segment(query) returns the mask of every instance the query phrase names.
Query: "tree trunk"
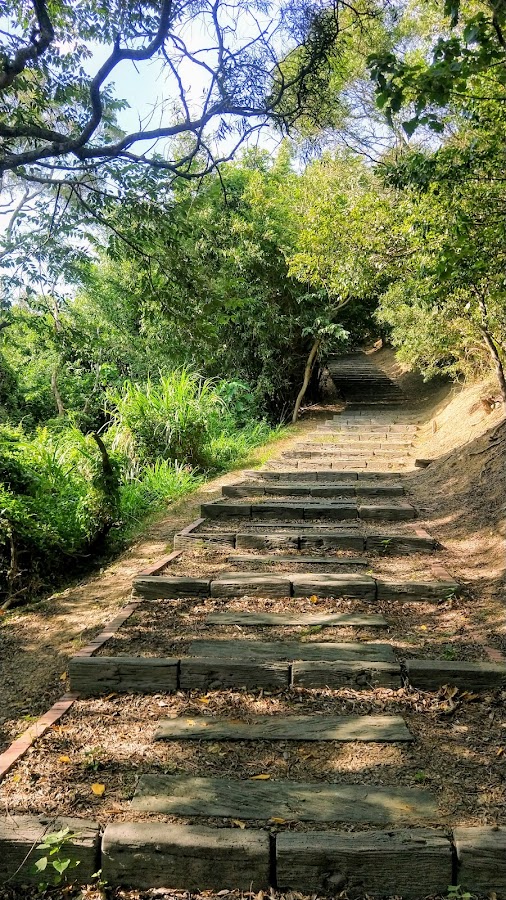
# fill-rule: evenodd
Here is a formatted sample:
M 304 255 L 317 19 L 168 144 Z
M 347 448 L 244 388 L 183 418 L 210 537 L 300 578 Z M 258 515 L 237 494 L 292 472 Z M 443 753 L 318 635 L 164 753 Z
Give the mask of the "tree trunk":
M 503 404 L 506 410 L 506 376 L 496 343 L 489 330 L 487 322 L 488 314 L 487 306 L 484 297 L 478 294 L 478 303 L 480 308 L 482 321 L 480 329 L 484 342 L 489 352 L 499 385 Z
M 58 412 L 59 417 L 65 417 L 65 410 L 61 396 L 58 388 L 57 377 L 57 367 L 55 367 L 52 372 L 51 379 L 51 387 L 52 391 L 56 404 Z
M 303 383 L 296 400 L 292 417 L 292 424 L 296 423 L 298 417 L 300 406 L 305 395 L 311 376 L 317 353 L 321 342 L 321 338 L 317 337 L 314 342 L 308 357 L 305 368 Z
M 482 334 L 484 342 L 490 354 L 499 385 L 503 403 L 506 410 L 506 377 L 503 365 L 493 338 L 485 327 L 481 326 L 480 330 Z

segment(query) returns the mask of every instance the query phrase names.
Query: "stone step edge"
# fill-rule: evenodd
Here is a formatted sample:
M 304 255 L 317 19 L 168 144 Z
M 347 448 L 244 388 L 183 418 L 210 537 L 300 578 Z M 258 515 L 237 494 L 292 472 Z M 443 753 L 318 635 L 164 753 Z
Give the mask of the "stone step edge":
M 81 819 L 61 817 L 57 824 L 79 834 L 68 841 L 69 857 L 81 859 L 76 879 L 84 885 L 87 873 L 101 871 L 103 879 L 113 887 L 124 886 L 140 890 L 167 888 L 186 890 L 260 890 L 274 888 L 299 891 L 310 893 L 344 890 L 360 877 L 361 892 L 416 898 L 430 893 L 446 895 L 449 885 L 460 885 L 462 891 L 503 896 L 506 891 L 506 828 L 494 826 L 400 829 L 389 828 L 352 832 L 281 832 L 272 825 L 269 830 L 230 828 L 208 828 L 196 825 L 168 825 L 164 823 L 140 822 L 108 823 L 103 832 L 99 823 Z M 8 816 L 0 820 L 0 879 L 20 884 L 40 881 L 40 875 L 31 875 L 29 863 L 16 871 L 23 859 L 34 853 L 34 845 L 56 824 L 48 817 L 43 825 L 37 816 Z M 84 833 L 91 835 L 86 845 L 80 836 Z M 300 860 L 299 870 L 292 864 Z M 364 869 L 366 858 L 370 865 Z
M 201 517 L 212 519 L 232 517 L 247 519 L 262 518 L 262 513 L 266 516 L 277 514 L 292 514 L 292 518 L 303 518 L 315 511 L 320 518 L 325 518 L 325 513 L 343 512 L 342 519 L 395 519 L 402 520 L 415 518 L 417 514 L 416 508 L 409 501 L 398 498 L 392 498 L 395 502 L 371 502 L 373 498 L 360 498 L 341 501 L 327 501 L 322 497 L 320 501 L 316 498 L 309 500 L 305 498 L 291 501 L 272 499 L 256 503 L 242 502 L 234 498 L 214 500 L 200 504 Z
M 303 597 L 315 594 L 322 596 L 352 596 L 358 599 L 392 599 L 401 595 L 404 599 L 443 600 L 453 598 L 460 590 L 459 582 L 452 580 L 408 581 L 390 581 L 360 574 L 334 573 L 289 573 L 278 575 L 261 572 L 238 573 L 225 573 L 221 578 L 212 579 L 177 576 L 140 576 L 133 580 L 132 599 L 175 599 L 183 597 L 205 597 L 238 596 L 254 593 L 260 596 Z M 352 594 L 348 593 L 355 588 Z
M 196 690 L 239 690 L 256 691 L 260 688 L 285 691 L 295 688 L 329 688 L 337 690 L 344 688 L 358 690 L 385 687 L 396 690 L 402 687 L 402 672 L 400 663 L 368 660 L 337 661 L 296 659 L 283 661 L 270 659 L 244 660 L 236 656 L 224 660 L 214 655 L 210 656 L 160 657 L 74 657 L 69 660 L 69 677 L 72 688 L 81 698 L 96 697 L 112 693 L 148 695 Z
M 284 478 L 289 481 L 297 481 L 338 482 L 341 478 L 347 483 L 356 481 L 361 482 L 373 480 L 390 482 L 395 478 L 402 479 L 402 473 L 393 471 L 380 472 L 376 471 L 359 472 L 347 471 L 340 472 L 336 469 L 320 470 L 311 469 L 307 470 L 298 470 L 295 474 L 292 470 L 272 469 L 258 469 L 260 470 L 245 471 L 244 476 L 251 479 L 270 481 L 280 481 Z
M 304 482 L 286 481 L 287 482 L 277 481 L 273 483 L 247 480 L 230 485 L 223 485 L 222 490 L 222 499 L 246 496 L 260 496 L 275 497 L 277 493 L 281 495 L 293 493 L 293 496 L 323 498 L 329 494 L 319 494 L 320 491 L 331 492 L 352 498 L 369 497 L 405 497 L 405 489 L 403 485 L 393 482 L 389 484 L 355 484 L 351 482 L 335 483 L 319 483 L 315 481 Z
M 73 691 L 83 697 L 100 696 L 111 692 L 135 694 L 172 693 L 196 689 L 207 690 L 245 689 L 251 691 L 266 688 L 285 690 L 294 688 L 319 689 L 328 688 L 336 690 L 346 687 L 357 690 L 380 686 L 398 689 L 402 686 L 428 692 L 436 692 L 447 684 L 461 691 L 483 692 L 501 690 L 506 686 L 506 663 L 501 664 L 486 662 L 472 663 L 430 659 L 412 659 L 397 663 L 366 660 L 337 661 L 323 660 L 308 660 L 294 656 L 293 660 L 245 660 L 238 656 L 225 660 L 217 656 L 155 657 L 106 656 L 92 657 L 72 657 L 69 662 L 69 677 Z
M 200 517 L 174 536 L 174 547 L 179 550 L 192 549 L 199 547 L 212 547 L 220 544 L 233 549 L 241 549 L 242 544 L 237 543 L 242 537 L 258 535 L 268 541 L 270 533 L 272 540 L 276 532 L 276 528 L 286 528 L 286 523 L 282 526 L 278 523 L 265 524 L 265 530 L 257 532 L 252 532 L 237 530 L 231 531 L 227 530 L 206 532 L 197 530 L 205 523 L 205 518 Z M 400 543 L 409 548 L 410 542 L 414 552 L 432 552 L 440 548 L 439 542 L 427 532 L 419 528 L 414 528 L 409 534 L 389 535 L 380 532 L 366 536 L 349 532 L 348 537 L 352 537 L 353 549 L 361 551 L 373 551 L 382 550 L 390 556 L 389 545 L 393 548 Z M 308 525 L 293 526 L 290 532 L 297 550 L 302 550 L 301 543 L 304 538 L 337 535 L 342 538 L 346 537 L 346 532 L 334 531 L 330 530 L 336 526 L 331 526 L 325 531 L 318 531 L 308 523 Z M 300 534 L 296 534 L 296 527 L 300 528 Z
M 327 470 L 331 469 L 335 466 L 341 477 L 344 474 L 352 474 L 367 475 L 369 470 L 376 476 L 378 473 L 375 467 L 378 463 L 390 466 L 390 458 L 370 457 L 366 459 L 357 457 L 352 459 L 348 458 L 335 457 L 335 461 L 333 463 L 330 457 L 322 457 L 318 455 L 314 455 L 310 460 L 296 457 L 281 460 L 278 464 L 282 463 L 285 467 L 289 466 L 293 469 L 297 469 L 302 470 L 302 466 L 309 463 L 314 469 L 318 468 Z M 396 466 L 403 469 L 407 468 L 408 462 L 412 462 L 413 457 L 407 457 L 395 460 Z M 269 463 L 271 471 L 275 472 L 277 467 L 276 461 L 274 460 Z M 387 476 L 393 470 L 389 469 L 384 471 Z

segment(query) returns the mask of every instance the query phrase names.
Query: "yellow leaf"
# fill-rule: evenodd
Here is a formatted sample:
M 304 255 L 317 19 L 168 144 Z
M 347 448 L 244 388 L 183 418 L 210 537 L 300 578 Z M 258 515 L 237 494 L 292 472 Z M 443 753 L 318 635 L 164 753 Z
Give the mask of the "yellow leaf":
M 279 817 L 272 817 L 268 820 L 273 824 L 281 825 L 286 823 L 286 819 Z
M 318 601 L 318 597 L 315 595 L 313 595 L 309 598 L 311 603 L 316 604 Z
M 210 699 L 208 697 L 204 696 L 197 699 L 202 703 L 204 704 L 208 704 L 210 703 Z
M 428 626 L 426 625 L 421 625 L 420 627 L 420 631 L 421 630 L 427 631 L 428 630 Z
M 242 830 L 243 830 L 246 828 L 246 824 L 242 821 L 237 819 L 233 819 L 232 822 L 232 823 L 238 827 Z
M 100 783 L 95 783 L 91 785 L 91 790 L 94 795 L 100 797 L 104 795 L 105 791 L 105 785 Z
M 268 780 L 272 777 L 268 774 L 262 773 L 251 777 L 251 780 Z
M 497 750 L 496 754 L 498 757 L 503 755 L 505 751 L 505 748 L 503 747 L 499 747 Z
M 12 781 L 16 783 L 20 782 L 21 780 L 21 775 L 19 774 L 17 774 L 13 776 Z
M 68 764 L 69 763 L 72 761 L 68 755 L 61 755 L 59 758 L 59 762 Z
M 65 670 L 60 676 L 60 681 L 65 681 L 67 678 L 67 673 Z

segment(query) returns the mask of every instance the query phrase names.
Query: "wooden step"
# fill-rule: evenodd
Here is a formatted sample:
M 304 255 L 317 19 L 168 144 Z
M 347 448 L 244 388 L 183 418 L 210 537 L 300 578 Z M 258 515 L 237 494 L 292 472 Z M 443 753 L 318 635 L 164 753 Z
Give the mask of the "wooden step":
M 440 601 L 458 593 L 461 588 L 457 581 L 435 580 L 430 581 L 411 579 L 400 582 L 375 578 L 368 575 L 352 573 L 306 573 L 288 572 L 281 575 L 253 571 L 224 573 L 214 580 L 194 579 L 195 587 L 191 585 L 192 579 L 176 576 L 139 576 L 133 582 L 133 598 L 138 599 L 172 599 L 188 596 L 205 596 L 218 597 L 254 595 L 265 597 L 304 597 L 313 595 L 367 600 L 382 599 L 391 600 L 397 598 L 404 600 Z
M 322 457 L 318 455 L 313 455 L 310 459 L 311 468 L 315 470 L 328 470 L 334 467 L 339 471 L 340 477 L 342 477 L 345 469 L 356 470 L 366 469 L 368 465 L 367 460 L 361 457 L 349 458 L 336 458 L 333 463 L 329 457 Z M 287 452 L 281 455 L 285 458 L 277 465 L 285 467 L 290 465 L 294 468 L 298 468 L 300 463 L 301 470 L 309 465 L 307 459 L 301 459 Z M 395 465 L 400 466 L 399 459 Z M 277 464 L 270 462 L 271 467 Z M 370 464 L 373 462 L 371 458 Z
M 185 891 L 220 890 L 226 887 L 246 891 L 268 889 L 270 879 L 271 861 L 269 834 L 265 831 L 216 828 L 158 823 L 114 822 L 106 826 L 102 842 L 102 879 L 110 886 L 126 886 L 141 890 L 149 890 L 165 888 L 180 889 Z
M 68 836 L 65 841 L 64 857 L 78 865 L 79 879 L 80 883 L 87 884 L 91 882 L 100 866 L 100 827 L 98 823 L 84 818 L 59 816 L 54 813 L 46 815 L 18 815 L 6 809 L 0 820 L 0 880 L 2 890 L 12 884 L 32 885 L 26 892 L 21 888 L 17 897 L 24 898 L 38 896 L 34 892 L 34 886 L 46 877 L 31 864 L 45 854 L 39 852 L 34 856 L 34 849 L 43 842 L 48 833 L 68 829 Z
M 401 688 L 402 684 L 401 670 L 399 664 L 376 661 L 351 660 L 343 662 L 337 661 L 315 660 L 307 661 L 293 661 L 291 665 L 291 686 L 296 688 L 315 689 L 327 688 L 334 690 L 340 690 L 346 688 L 353 690 L 369 690 L 381 687 L 397 690 Z
M 252 503 L 216 501 L 202 504 L 200 508 L 201 516 L 210 519 L 229 517 L 236 517 L 254 519 L 283 519 L 283 520 L 326 517 L 338 520 L 354 519 L 358 515 L 356 502 L 338 501 L 322 503 L 314 502 L 292 501 L 274 500 L 260 503 Z
M 346 833 L 318 832 L 303 833 L 285 832 L 276 836 L 276 866 L 277 886 L 280 891 L 295 891 L 311 895 L 329 894 L 334 897 L 341 895 L 367 897 L 371 896 L 394 897 L 415 900 L 428 896 L 446 896 L 448 887 L 452 882 L 452 847 L 444 832 L 431 829 L 416 828 L 408 830 Z
M 299 449 L 295 448 L 284 452 L 281 454 L 284 459 L 324 460 L 329 459 L 336 461 L 340 464 L 347 464 L 359 462 L 362 460 L 371 459 L 381 460 L 388 459 L 399 459 L 410 456 L 409 450 L 400 449 L 376 448 L 367 449 L 342 447 L 340 448 L 329 448 L 323 444 L 315 444 L 308 447 Z
M 499 898 L 506 898 L 506 828 L 494 824 L 485 826 L 465 827 L 454 827 L 453 836 L 457 866 L 455 882 L 474 891 L 473 893 L 490 897 L 495 895 Z
M 381 503 L 376 502 L 360 503 L 358 509 L 359 518 L 366 520 L 404 521 L 416 518 L 416 510 L 410 503 L 400 501 L 395 504 Z
M 365 546 L 365 541 L 362 535 L 356 530 L 330 530 L 324 529 L 314 530 L 309 527 L 307 529 L 290 532 L 270 530 L 263 532 L 252 533 L 244 532 L 236 534 L 235 549 L 271 549 L 332 550 L 363 550 Z
M 234 564 L 255 563 L 263 563 L 267 564 L 280 563 L 287 563 L 299 565 L 324 565 L 328 566 L 329 564 L 343 566 L 366 566 L 370 565 L 370 561 L 365 557 L 344 557 L 314 556 L 294 556 L 294 554 L 286 556 L 278 555 L 235 554 L 227 557 L 227 561 Z
M 394 521 L 402 521 L 415 518 L 416 514 L 414 507 L 408 502 L 400 500 L 392 503 L 380 502 L 345 502 L 333 501 L 319 502 L 315 499 L 314 501 L 295 501 L 291 502 L 280 500 L 252 503 L 233 501 L 228 502 L 219 500 L 200 505 L 201 516 L 209 519 L 234 518 L 261 520 L 266 519 L 284 520 L 303 519 L 307 520 L 322 519 L 339 521 L 352 520 L 357 518 Z
M 437 806 L 431 794 L 424 789 L 326 783 L 310 783 L 286 781 L 260 781 L 213 777 L 195 777 L 183 775 L 147 775 L 140 777 L 131 805 L 133 810 L 166 815 L 236 818 L 243 820 L 268 820 L 274 818 L 290 822 L 307 821 L 383 825 L 436 818 Z
M 405 493 L 402 484 L 357 483 L 345 483 L 289 482 L 285 483 L 277 482 L 273 484 L 253 482 L 241 482 L 236 484 L 223 486 L 222 491 L 223 497 L 227 497 L 282 496 L 334 497 L 385 496 L 401 496 Z
M 373 481 L 379 484 L 389 484 L 393 480 L 398 482 L 401 477 L 401 472 L 389 471 L 383 472 L 371 470 L 365 472 L 339 471 L 333 468 L 315 470 L 314 469 L 283 470 L 281 465 L 279 468 L 265 469 L 245 473 L 248 477 L 253 478 L 257 481 L 270 482 L 328 482 L 338 482 L 342 481 L 361 484 Z
M 409 659 L 406 663 L 407 678 L 410 684 L 419 690 L 436 691 L 446 684 L 467 691 L 491 691 L 504 689 L 506 685 L 506 664 L 500 664 L 488 662 L 472 662 L 450 661 L 438 659 Z
M 355 613 L 337 613 L 333 614 L 303 613 L 283 614 L 252 612 L 232 612 L 218 612 L 210 614 L 206 618 L 204 624 L 209 625 L 239 625 L 243 627 L 297 627 L 301 626 L 308 627 L 363 627 L 368 628 L 387 627 L 388 623 L 383 616 Z
M 370 436 L 362 435 L 358 436 L 338 435 L 329 435 L 325 437 L 321 434 L 317 432 L 310 434 L 311 440 L 297 446 L 297 448 L 304 449 L 310 449 L 313 447 L 325 448 L 333 450 L 338 449 L 345 451 L 374 451 L 384 449 L 396 450 L 400 452 L 410 449 L 413 445 L 412 441 L 399 438 L 395 436 L 392 439 L 387 436 Z
M 252 660 L 233 658 L 223 659 L 217 656 L 208 657 L 185 657 L 180 660 L 179 681 L 179 690 L 185 691 L 198 690 L 202 691 L 227 689 L 256 691 L 260 689 L 271 690 L 287 690 L 292 684 L 292 668 L 290 663 L 262 659 Z M 352 678 L 354 673 L 350 670 L 348 678 Z M 376 668 L 381 665 L 376 663 Z
M 379 661 L 395 663 L 396 657 L 390 645 L 359 642 L 323 642 L 277 641 L 271 642 L 250 640 L 242 638 L 231 640 L 217 638 L 212 640 L 195 640 L 191 642 L 188 653 L 194 656 L 215 657 L 223 659 L 238 658 L 252 660 L 292 661 L 296 660 L 339 661 Z
M 395 599 L 425 601 L 444 601 L 455 595 L 458 595 L 461 589 L 459 583 L 453 580 L 431 580 L 411 579 L 396 581 L 378 578 L 376 582 L 377 586 L 377 599 L 391 600 Z
M 74 657 L 69 660 L 68 668 L 71 690 L 85 697 L 98 696 L 111 693 L 136 693 L 147 694 L 176 692 L 179 684 L 179 658 L 151 658 L 120 656 L 116 657 L 94 656 L 90 657 Z
M 298 469 L 284 467 L 283 461 L 270 460 L 269 467 L 258 472 L 246 472 L 245 474 L 259 480 L 271 482 L 282 481 L 316 481 L 320 482 L 331 481 L 348 481 L 361 483 L 374 481 L 380 484 L 389 484 L 392 480 L 397 481 L 402 477 L 402 472 L 398 472 L 393 469 L 386 471 L 379 471 L 369 467 L 366 472 L 360 471 L 355 472 L 348 469 L 341 471 L 326 460 L 323 466 L 316 467 L 313 465 L 311 469 L 306 469 L 301 465 Z
M 340 431 L 346 434 L 367 433 L 376 434 L 377 432 L 387 434 L 398 434 L 415 435 L 419 429 L 418 424 L 398 423 L 391 423 L 387 421 L 383 423 L 373 422 L 360 424 L 355 421 L 349 420 L 344 420 L 339 417 L 334 417 L 317 426 L 317 430 L 332 430 L 336 432 Z
M 220 740 L 263 741 L 281 740 L 300 741 L 334 741 L 347 742 L 352 741 L 384 743 L 399 742 L 412 742 L 413 738 L 401 716 L 330 716 L 326 715 L 306 716 L 293 715 L 285 717 L 273 716 L 256 716 L 252 722 L 242 722 L 235 719 L 220 717 L 178 717 L 162 720 L 154 739 L 163 740 L 203 740 L 216 741 Z
M 316 573 L 302 574 L 292 573 L 290 577 L 292 588 L 292 594 L 295 598 L 315 595 L 322 596 L 343 596 L 366 600 L 374 600 L 376 596 L 376 590 L 375 579 L 366 575 L 326 573 Z
M 349 652 L 340 654 L 342 659 L 318 659 L 315 653 L 294 650 L 293 654 L 281 652 L 262 655 L 258 653 L 250 658 L 239 656 L 240 648 L 234 648 L 234 656 L 224 656 L 214 651 L 208 655 L 183 657 L 179 659 L 128 657 L 73 657 L 68 664 L 71 689 L 83 697 L 92 697 L 112 693 L 154 694 L 196 690 L 202 691 L 230 689 L 256 691 L 260 689 L 287 690 L 292 686 L 310 689 L 318 688 L 366 690 L 379 686 L 398 689 L 402 686 L 400 664 L 367 658 L 365 651 L 362 658 Z M 284 656 L 298 656 L 296 661 L 280 659 Z M 117 676 L 125 667 L 128 671 L 128 677 Z M 320 657 L 326 656 L 322 650 Z

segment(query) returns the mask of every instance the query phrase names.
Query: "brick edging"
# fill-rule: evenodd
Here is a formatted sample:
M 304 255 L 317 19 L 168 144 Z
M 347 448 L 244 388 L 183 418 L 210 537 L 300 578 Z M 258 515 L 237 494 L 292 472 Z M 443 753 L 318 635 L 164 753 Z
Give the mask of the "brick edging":
M 31 746 L 71 708 L 75 701 L 79 698 L 79 694 L 72 692 L 66 692 L 33 724 L 14 740 L 4 752 L 0 753 L 0 781 L 23 756 Z M 75 653 L 74 657 L 90 657 L 115 635 L 119 629 L 132 614 L 142 601 L 138 600 L 132 600 L 112 619 L 98 635 L 83 648 Z M 175 550 L 151 566 L 139 572 L 137 577 L 160 574 L 167 566 L 181 555 L 182 551 Z
M 25 754 L 35 741 L 49 730 L 73 705 L 79 697 L 79 693 L 71 692 L 66 692 L 33 724 L 16 739 L 11 744 L 0 756 L 0 781 Z M 131 615 L 139 605 L 141 601 L 130 601 L 103 630 L 97 637 L 74 655 L 78 657 L 89 657 L 111 638 Z

